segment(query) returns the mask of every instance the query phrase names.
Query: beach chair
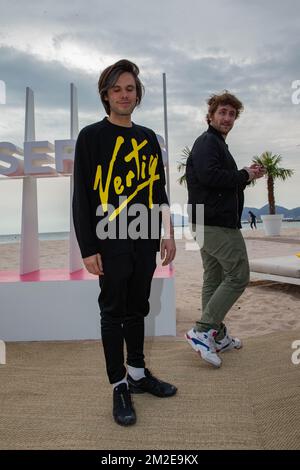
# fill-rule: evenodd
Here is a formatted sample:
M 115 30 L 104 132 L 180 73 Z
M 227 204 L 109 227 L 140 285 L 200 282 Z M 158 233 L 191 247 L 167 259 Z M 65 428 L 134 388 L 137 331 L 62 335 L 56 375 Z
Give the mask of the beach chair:
M 268 258 L 253 259 L 249 261 L 250 267 L 251 277 L 255 276 L 255 277 L 259 276 L 260 279 L 265 279 L 280 282 L 292 284 L 300 285 L 300 258 L 296 255 L 291 256 L 287 256 Z

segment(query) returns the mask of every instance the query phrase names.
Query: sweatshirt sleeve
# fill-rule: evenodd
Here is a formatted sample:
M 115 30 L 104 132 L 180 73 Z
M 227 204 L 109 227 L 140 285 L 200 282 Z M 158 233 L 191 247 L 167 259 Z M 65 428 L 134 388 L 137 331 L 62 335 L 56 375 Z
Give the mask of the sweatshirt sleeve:
M 214 137 L 206 137 L 204 140 L 196 141 L 192 150 L 192 160 L 196 176 L 200 183 L 208 187 L 221 189 L 232 188 L 238 186 L 243 186 L 247 181 L 249 177 L 247 171 L 243 169 L 242 170 L 234 169 L 226 169 L 222 168 L 222 164 L 220 158 L 220 149 Z
M 99 252 L 98 241 L 93 223 L 94 217 L 91 207 L 92 207 L 91 198 L 92 196 L 90 187 L 91 183 L 91 173 L 89 155 L 85 134 L 82 130 L 78 136 L 75 149 L 75 155 L 73 175 L 73 194 L 72 207 L 74 227 L 82 258 L 85 258 L 94 255 Z

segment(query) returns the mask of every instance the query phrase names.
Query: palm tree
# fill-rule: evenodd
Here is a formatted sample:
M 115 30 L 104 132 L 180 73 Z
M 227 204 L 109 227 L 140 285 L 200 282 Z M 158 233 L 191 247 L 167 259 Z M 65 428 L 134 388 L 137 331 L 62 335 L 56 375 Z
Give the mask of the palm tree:
M 253 162 L 263 166 L 266 170 L 267 181 L 268 195 L 269 210 L 269 214 L 275 214 L 275 204 L 274 187 L 274 183 L 275 179 L 279 179 L 283 181 L 292 176 L 294 172 L 292 169 L 286 169 L 279 166 L 282 160 L 281 156 L 276 154 L 272 155 L 272 152 L 268 151 L 264 151 L 260 157 L 256 156 L 252 159 Z
M 183 172 L 183 173 L 178 180 L 179 184 L 182 185 L 186 185 L 186 165 L 187 159 L 189 156 L 191 152 L 191 151 L 187 145 L 182 151 L 181 158 L 181 160 L 182 161 L 178 162 L 177 169 L 179 173 Z

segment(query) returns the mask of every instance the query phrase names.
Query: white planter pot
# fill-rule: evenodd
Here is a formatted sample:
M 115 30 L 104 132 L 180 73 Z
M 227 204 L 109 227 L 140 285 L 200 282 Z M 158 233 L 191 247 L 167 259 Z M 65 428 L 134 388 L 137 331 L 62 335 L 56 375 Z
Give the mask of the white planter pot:
M 261 219 L 263 223 L 263 227 L 266 235 L 269 236 L 276 236 L 280 235 L 281 226 L 282 222 L 283 214 L 275 214 L 273 215 L 263 215 L 262 214 Z

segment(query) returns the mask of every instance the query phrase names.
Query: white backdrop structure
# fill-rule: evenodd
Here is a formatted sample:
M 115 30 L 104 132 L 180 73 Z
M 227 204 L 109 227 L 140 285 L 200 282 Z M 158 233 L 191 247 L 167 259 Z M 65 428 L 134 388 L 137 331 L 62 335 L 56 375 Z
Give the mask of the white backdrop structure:
M 70 138 L 65 140 L 56 140 L 54 145 L 47 141 L 36 141 L 35 125 L 34 93 L 30 88 L 26 88 L 24 150 L 9 142 L 0 142 L 0 173 L 6 177 L 0 179 L 0 183 L 4 179 L 23 179 L 22 197 L 22 215 L 20 261 L 19 272 L 0 272 L 0 339 L 7 341 L 88 339 L 95 339 L 100 337 L 99 318 L 99 308 L 97 302 L 99 291 L 98 278 L 87 273 L 84 269 L 75 233 L 72 216 L 72 204 L 70 203 L 69 266 L 64 270 L 40 270 L 39 259 L 38 207 L 37 188 L 37 178 L 52 177 L 70 177 L 70 202 L 73 196 L 73 179 L 72 172 L 76 139 L 78 134 L 78 107 L 76 86 L 70 84 Z M 146 335 L 176 335 L 175 292 L 173 270 L 167 266 L 166 270 L 159 268 L 153 280 L 150 300 L 151 310 L 146 322 Z M 167 142 L 158 135 L 167 175 L 167 185 L 169 193 L 169 172 Z M 165 131 L 167 140 L 166 89 L 165 75 L 163 79 L 164 93 Z M 7 164 L 1 166 L 1 160 Z M 55 152 L 55 158 L 51 155 Z

